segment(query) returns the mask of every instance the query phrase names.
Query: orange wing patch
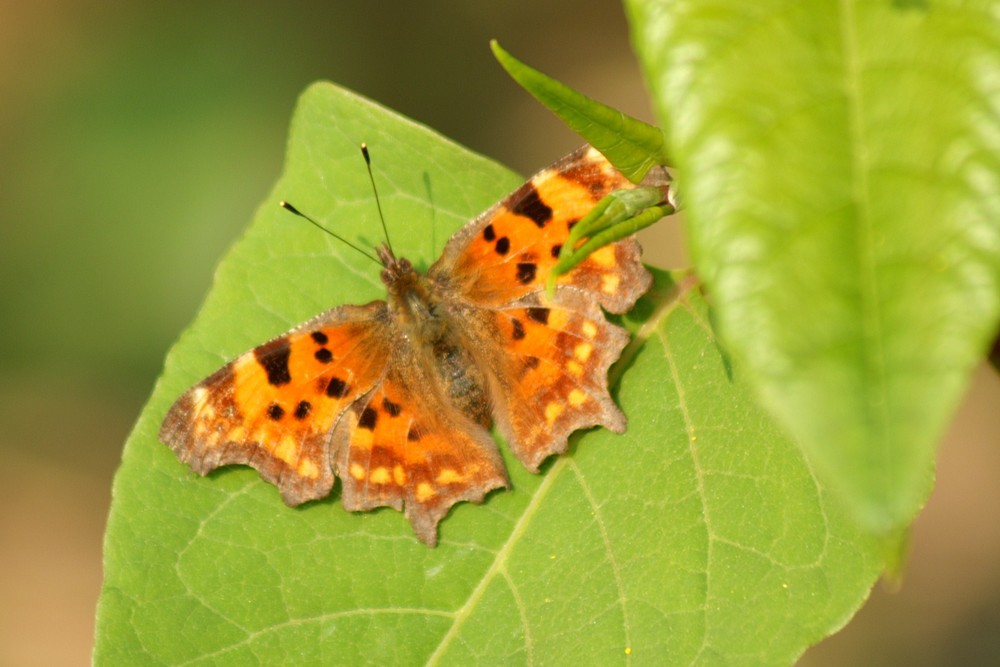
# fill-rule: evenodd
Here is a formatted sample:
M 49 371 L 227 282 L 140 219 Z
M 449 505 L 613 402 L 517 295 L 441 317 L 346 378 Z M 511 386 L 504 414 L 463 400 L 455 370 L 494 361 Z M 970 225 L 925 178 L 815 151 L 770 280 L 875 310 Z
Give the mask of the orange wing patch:
M 329 460 L 329 435 L 344 409 L 369 390 L 384 374 L 389 355 L 375 315 L 386 307 L 383 301 L 364 307 L 344 307 L 333 310 L 241 356 L 189 390 L 174 404 L 164 421 L 158 436 L 202 476 L 222 465 L 234 463 L 250 465 L 278 487 L 286 504 L 293 505 L 328 495 L 334 481 Z

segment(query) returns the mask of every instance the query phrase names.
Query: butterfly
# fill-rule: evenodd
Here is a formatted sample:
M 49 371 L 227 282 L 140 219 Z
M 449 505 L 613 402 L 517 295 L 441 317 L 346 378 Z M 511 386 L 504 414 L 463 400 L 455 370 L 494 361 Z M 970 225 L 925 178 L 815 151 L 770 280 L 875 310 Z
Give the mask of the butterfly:
M 340 478 L 342 505 L 349 511 L 364 511 L 385 505 L 403 511 L 422 543 L 436 545 L 438 523 L 457 501 L 481 502 L 492 489 L 509 487 L 509 478 L 490 430 L 493 424 L 521 463 L 534 473 L 548 456 L 565 452 L 571 432 L 596 425 L 623 433 L 627 421 L 608 393 L 607 372 L 630 340 L 626 330 L 605 320 L 602 310 L 626 313 L 653 281 L 640 260 L 641 248 L 632 236 L 601 248 L 559 279 L 550 298 L 545 284 L 573 225 L 611 191 L 635 187 L 596 150 L 586 145 L 548 167 L 459 230 L 447 243 L 440 258 L 423 275 L 384 244 L 376 250 L 388 298 L 366 304 L 336 306 L 233 360 L 180 396 L 165 417 L 158 437 L 194 470 L 203 475 L 224 464 L 249 464 L 279 489 L 283 501 L 291 506 L 327 496 Z M 645 180 L 665 188 L 670 176 L 659 166 Z

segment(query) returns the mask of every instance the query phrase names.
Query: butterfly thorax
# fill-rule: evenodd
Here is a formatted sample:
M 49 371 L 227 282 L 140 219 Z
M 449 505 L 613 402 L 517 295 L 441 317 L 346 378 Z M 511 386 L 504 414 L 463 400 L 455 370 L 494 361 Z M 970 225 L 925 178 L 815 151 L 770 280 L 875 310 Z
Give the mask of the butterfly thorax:
M 425 276 L 416 271 L 406 258 L 396 258 L 390 249 L 384 245 L 376 251 L 384 266 L 381 277 L 387 288 L 389 311 L 400 338 L 399 344 L 405 349 L 396 350 L 397 354 L 411 356 L 409 368 L 410 384 L 418 385 L 430 382 L 432 387 L 412 387 L 418 391 L 435 388 L 461 413 L 488 427 L 491 421 L 486 378 L 473 355 L 470 343 L 462 332 L 461 325 Z

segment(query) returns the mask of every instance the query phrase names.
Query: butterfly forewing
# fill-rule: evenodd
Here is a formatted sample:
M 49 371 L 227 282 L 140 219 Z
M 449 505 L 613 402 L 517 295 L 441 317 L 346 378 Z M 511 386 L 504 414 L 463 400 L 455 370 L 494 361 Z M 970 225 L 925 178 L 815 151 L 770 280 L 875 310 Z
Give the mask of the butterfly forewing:
M 440 260 L 429 272 L 430 278 L 443 274 L 458 284 L 460 296 L 480 306 L 501 306 L 543 288 L 572 227 L 592 209 L 595 204 L 612 191 L 635 187 L 592 147 L 584 146 L 539 173 L 506 198 L 471 222 L 449 241 Z M 626 312 L 651 283 L 651 277 L 641 264 L 639 244 L 630 238 L 596 251 L 574 270 L 560 277 L 558 284 L 587 290 L 603 307 L 612 312 Z
M 181 459 L 202 475 L 220 466 L 234 463 L 251 465 L 278 487 L 286 503 L 293 505 L 328 495 L 333 483 L 329 446 L 330 433 L 344 410 L 383 378 L 389 358 L 387 340 L 383 334 L 385 302 L 376 302 L 363 307 L 347 306 L 336 308 L 239 357 L 183 394 L 168 412 L 160 431 L 160 439 L 172 447 Z

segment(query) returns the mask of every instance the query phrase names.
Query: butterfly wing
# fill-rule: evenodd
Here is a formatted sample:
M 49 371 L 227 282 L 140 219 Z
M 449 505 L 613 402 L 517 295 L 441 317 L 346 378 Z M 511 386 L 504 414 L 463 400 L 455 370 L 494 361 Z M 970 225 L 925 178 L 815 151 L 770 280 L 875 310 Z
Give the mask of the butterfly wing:
M 480 501 L 489 490 L 507 485 L 507 476 L 496 446 L 483 426 L 472 422 L 431 390 L 413 358 L 413 350 L 396 335 L 384 301 L 362 306 L 344 306 L 330 311 L 235 359 L 181 396 L 165 418 L 159 437 L 200 475 L 226 464 L 249 464 L 278 488 L 289 506 L 329 495 L 336 474 L 342 479 L 342 504 L 349 510 L 367 510 L 383 505 L 404 511 L 421 541 L 432 546 L 437 542 L 436 525 L 456 501 Z
M 536 471 L 543 460 L 553 454 L 565 451 L 569 435 L 576 430 L 599 425 L 619 433 L 625 431 L 626 419 L 608 393 L 607 373 L 630 339 L 625 330 L 608 322 L 598 306 L 589 296 L 569 291 L 556 300 L 548 301 L 533 295 L 488 313 L 494 327 L 508 341 L 493 363 L 496 399 L 494 412 L 497 425 L 513 451 L 528 469 Z
M 615 313 L 626 312 L 651 285 L 651 277 L 641 263 L 639 244 L 631 237 L 602 248 L 558 280 L 554 298 L 547 298 L 543 287 L 573 224 L 588 213 L 599 200 L 614 190 L 635 187 L 595 150 L 587 145 L 547 168 L 455 235 L 448 244 L 441 259 L 428 275 L 455 292 L 455 300 L 469 305 L 478 324 L 469 328 L 484 365 L 491 370 L 495 421 L 517 457 L 533 472 L 548 455 L 565 451 L 571 432 L 598 424 L 620 433 L 625 429 L 625 417 L 611 399 L 607 387 L 607 369 L 618 358 L 630 338 L 624 330 L 606 321 L 600 307 Z M 669 178 L 659 169 L 648 179 L 652 184 L 665 185 Z
M 384 378 L 389 357 L 385 331 L 386 303 L 379 301 L 363 306 L 344 306 L 328 311 L 285 334 L 238 357 L 182 395 L 168 412 L 158 436 L 186 463 L 202 476 L 224 464 L 247 464 L 257 469 L 264 478 L 278 487 L 285 502 L 291 505 L 326 496 L 334 484 L 330 455 L 330 436 L 345 410 Z
M 429 272 L 429 276 L 447 276 L 460 294 L 479 306 L 502 306 L 543 288 L 572 226 L 589 212 L 597 202 L 613 191 L 635 187 L 595 149 L 585 145 L 537 174 L 518 189 L 476 218 L 451 238 L 440 259 Z M 651 277 L 641 264 L 639 244 L 630 237 L 596 251 L 572 271 L 560 277 L 556 284 L 585 291 L 610 312 L 625 313 L 651 284 Z M 666 182 L 665 172 L 658 168 L 647 180 L 658 185 Z
M 343 504 L 347 510 L 366 511 L 382 505 L 404 510 L 419 539 L 430 547 L 437 543 L 437 525 L 453 504 L 462 501 L 480 502 L 490 490 L 508 485 L 506 471 L 496 446 L 485 428 L 469 419 L 436 394 L 434 384 L 420 374 L 419 365 L 407 356 L 405 346 L 395 349 L 396 357 L 389 367 L 386 380 L 353 405 L 338 425 L 334 435 L 334 462 L 343 483 Z

